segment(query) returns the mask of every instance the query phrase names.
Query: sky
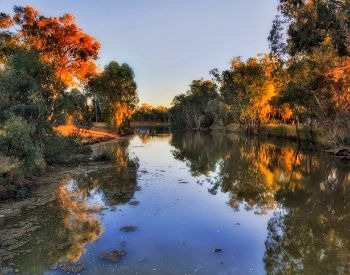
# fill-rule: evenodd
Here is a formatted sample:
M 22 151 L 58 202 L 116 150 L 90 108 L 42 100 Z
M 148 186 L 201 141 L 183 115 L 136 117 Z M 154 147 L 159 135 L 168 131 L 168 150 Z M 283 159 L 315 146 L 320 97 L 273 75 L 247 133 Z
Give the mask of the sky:
M 169 106 L 175 95 L 186 92 L 192 79 L 209 78 L 208 73 L 213 67 L 221 70 L 229 68 L 230 60 L 237 55 L 245 58 L 269 51 L 267 38 L 277 11 L 277 0 L 102 0 L 0 0 L 0 11 L 10 13 L 15 5 L 29 5 L 33 6 L 46 16 L 59 16 L 65 13 L 71 13 L 75 16 L 79 26 L 87 33 L 99 40 L 102 45 L 98 62 L 102 67 L 113 60 L 123 63 L 127 63 L 134 69 L 140 101 L 150 103 L 154 105 L 164 105 Z

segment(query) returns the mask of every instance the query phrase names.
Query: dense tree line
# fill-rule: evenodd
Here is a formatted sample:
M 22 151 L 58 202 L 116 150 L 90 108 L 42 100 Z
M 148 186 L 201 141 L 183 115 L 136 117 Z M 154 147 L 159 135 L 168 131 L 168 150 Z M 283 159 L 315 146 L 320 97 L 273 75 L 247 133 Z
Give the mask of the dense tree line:
M 102 70 L 97 69 L 96 61 L 101 44 L 95 39 L 87 34 L 76 24 L 74 16 L 70 14 L 65 14 L 60 17 L 47 17 L 39 13 L 35 8 L 28 6 L 15 6 L 13 14 L 0 13 L 0 197 L 9 190 L 15 191 L 24 177 L 31 176 L 40 172 L 48 164 L 72 162 L 76 153 L 84 150 L 76 136 L 62 136 L 56 130 L 58 126 L 73 123 L 77 129 L 90 127 L 92 121 L 97 120 L 106 122 L 121 133 L 125 132 L 129 125 L 128 122 L 138 101 L 133 70 L 126 64 L 121 65 L 113 61 Z
M 170 121 L 170 117 L 169 110 L 167 107 L 163 106 L 159 106 L 155 107 L 149 104 L 145 103 L 143 103 L 136 109 L 134 115 L 133 113 L 132 120 L 140 122 L 140 121 L 147 122 L 161 122 L 166 123 Z
M 243 60 L 239 57 L 232 59 L 230 69 L 220 72 L 216 69 L 211 71 L 212 80 L 199 80 L 193 81 L 188 92 L 174 98 L 171 110 L 173 123 L 180 128 L 191 128 L 200 129 L 227 125 L 231 123 L 239 124 L 249 132 L 258 133 L 262 124 L 293 124 L 298 134 L 300 125 L 310 130 L 310 137 L 317 130 L 325 131 L 329 142 L 338 143 L 345 143 L 350 141 L 350 126 L 348 122 L 350 118 L 350 61 L 349 50 L 350 2 L 345 0 L 311 0 L 307 1 L 281 0 L 278 7 L 278 14 L 273 22 L 269 38 L 271 52 Z

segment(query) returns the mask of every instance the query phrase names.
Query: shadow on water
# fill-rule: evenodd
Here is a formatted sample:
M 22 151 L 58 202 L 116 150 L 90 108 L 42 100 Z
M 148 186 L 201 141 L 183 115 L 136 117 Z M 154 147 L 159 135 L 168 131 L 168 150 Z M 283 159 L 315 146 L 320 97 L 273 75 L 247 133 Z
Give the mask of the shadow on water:
M 130 141 L 104 144 L 95 148 L 95 154 L 105 154 L 114 164 L 88 173 L 63 178 L 54 198 L 46 203 L 34 203 L 5 218 L 0 217 L 0 252 L 2 273 L 17 271 L 24 274 L 54 273 L 67 263 L 83 263 L 87 266 L 81 273 L 92 274 L 116 272 L 115 266 L 96 260 L 107 248 L 117 249 L 121 239 L 128 242 L 128 254 L 122 260 L 119 271 L 123 274 L 182 274 L 186 273 L 211 274 L 319 274 L 350 274 L 350 166 L 324 154 L 298 151 L 295 144 L 278 141 L 249 139 L 239 135 L 190 132 L 170 134 L 167 129 L 143 129 L 138 130 L 136 136 Z M 140 232 L 131 238 L 119 229 L 123 227 L 136 229 L 140 225 Z M 116 249 L 111 256 L 122 251 Z M 143 255 L 148 255 L 149 263 Z

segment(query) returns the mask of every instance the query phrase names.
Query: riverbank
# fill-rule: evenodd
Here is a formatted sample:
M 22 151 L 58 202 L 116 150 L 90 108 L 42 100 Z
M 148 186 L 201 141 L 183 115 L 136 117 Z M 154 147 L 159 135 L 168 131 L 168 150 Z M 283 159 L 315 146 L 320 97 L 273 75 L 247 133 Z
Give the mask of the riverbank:
M 112 130 L 108 128 L 106 123 L 98 122 L 97 123 L 93 123 L 91 128 L 87 129 L 80 129 L 75 126 L 71 124 L 65 125 L 60 126 L 55 128 L 56 131 L 65 136 L 75 136 L 80 138 L 80 142 L 84 145 L 89 145 L 97 143 L 104 142 L 115 139 L 120 137 L 117 132 Z
M 272 124 L 262 124 L 259 129 L 259 131 L 256 130 L 250 133 L 255 136 L 268 137 L 266 138 L 272 137 L 280 139 L 285 139 L 290 140 L 296 142 L 299 140 L 304 149 L 311 150 L 317 150 L 326 152 L 335 156 L 342 160 L 350 161 L 350 148 L 345 145 L 336 145 L 330 142 L 325 133 L 318 129 L 312 129 L 309 127 L 302 125 L 300 125 L 298 129 L 299 133 L 298 134 L 295 125 L 285 124 L 274 125 Z M 230 124 L 224 127 L 214 128 L 210 130 L 217 131 L 231 132 L 233 133 L 246 134 L 247 130 L 244 126 L 237 124 Z
M 55 171 L 68 171 L 78 169 L 82 166 L 91 165 L 97 160 L 95 149 L 97 145 L 113 142 L 123 141 L 129 137 L 120 137 L 117 133 L 107 128 L 106 123 L 94 123 L 90 129 L 78 129 L 74 126 L 68 125 L 57 127 L 55 130 L 64 136 L 72 136 L 76 138 L 81 147 L 78 151 L 80 153 L 74 153 L 70 159 L 65 160 L 65 162 L 48 165 L 39 173 L 32 176 L 24 177 L 23 179 L 10 182 L 4 178 L 0 178 L 0 201 L 15 200 L 19 200 L 29 197 L 41 184 L 41 180 L 46 177 L 47 174 L 51 174 Z
M 135 128 L 140 127 L 166 127 L 171 126 L 171 124 L 170 122 L 166 122 L 148 121 L 133 121 L 135 122 L 131 122 L 131 127 Z
M 111 167 L 114 165 L 110 162 L 105 162 L 92 161 L 75 167 L 55 166 L 49 166 L 41 176 L 33 178 L 32 185 L 32 189 L 29 196 L 20 200 L 12 200 L 0 201 L 0 220 L 16 216 L 26 209 L 30 209 L 37 206 L 43 205 L 55 199 L 56 195 L 55 190 L 65 181 L 74 176 L 95 171 L 101 169 Z
M 29 251 L 24 248 L 35 239 L 33 235 L 43 230 L 43 227 L 50 228 L 49 224 L 43 225 L 44 217 L 39 215 L 42 219 L 38 219 L 38 214 L 42 209 L 46 209 L 48 205 L 55 204 L 58 194 L 60 186 L 66 185 L 71 179 L 83 174 L 87 174 L 102 169 L 107 169 L 114 165 L 109 162 L 91 162 L 80 166 L 71 168 L 59 166 L 51 167 L 42 175 L 36 179 L 35 186 L 28 197 L 18 200 L 14 200 L 0 201 L 0 253 L 0 274 L 8 274 L 14 271 L 11 267 L 2 265 L 6 261 L 11 261 L 21 253 L 22 255 Z M 59 244 L 55 249 L 58 253 L 62 250 L 59 246 L 64 244 Z M 60 236 L 51 236 L 58 239 Z M 9 222 L 13 226 L 8 226 Z

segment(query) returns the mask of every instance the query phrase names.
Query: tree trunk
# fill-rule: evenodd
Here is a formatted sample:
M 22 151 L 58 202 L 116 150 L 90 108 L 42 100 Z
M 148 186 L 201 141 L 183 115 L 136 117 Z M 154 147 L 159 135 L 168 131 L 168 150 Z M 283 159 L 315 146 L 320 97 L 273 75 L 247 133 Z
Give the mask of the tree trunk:
M 299 126 L 299 122 L 297 119 L 295 122 L 296 136 L 297 134 L 298 149 L 299 147 L 301 142 L 300 137 Z

